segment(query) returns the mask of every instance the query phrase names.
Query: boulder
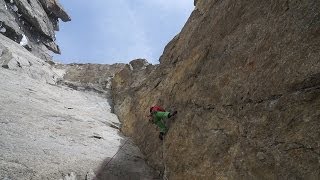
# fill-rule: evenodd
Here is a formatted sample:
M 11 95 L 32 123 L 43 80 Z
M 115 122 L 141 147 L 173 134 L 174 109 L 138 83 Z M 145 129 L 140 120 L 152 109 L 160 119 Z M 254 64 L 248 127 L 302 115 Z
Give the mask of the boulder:
M 141 70 L 147 68 L 147 67 L 149 64 L 147 60 L 143 59 L 135 59 L 137 60 L 133 60 L 129 62 L 130 69 L 135 70 Z

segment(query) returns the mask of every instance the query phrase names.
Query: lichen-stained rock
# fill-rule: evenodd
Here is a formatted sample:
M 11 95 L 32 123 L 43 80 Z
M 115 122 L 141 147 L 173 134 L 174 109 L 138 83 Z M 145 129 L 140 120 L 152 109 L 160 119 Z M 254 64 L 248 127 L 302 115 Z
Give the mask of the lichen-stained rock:
M 118 75 L 112 79 L 112 89 L 116 92 L 120 93 L 118 92 L 129 90 L 139 86 L 145 79 L 148 74 L 154 70 L 155 66 L 152 66 L 154 65 L 148 63 L 147 60 L 143 59 L 135 59 L 137 60 L 133 60 L 123 68 L 120 72 L 116 73 Z
M 114 106 L 115 113 L 121 116 L 123 116 L 123 114 L 127 114 L 129 111 L 124 110 L 126 106 L 128 109 L 130 106 L 131 100 L 128 94 L 132 94 L 131 91 L 134 91 L 135 88 L 139 87 L 149 74 L 153 72 L 156 68 L 157 66 L 148 63 L 147 60 L 143 59 L 135 59 L 137 60 L 133 60 L 126 65 L 121 71 L 117 72 L 113 79 L 112 80 L 112 87 Z M 124 123 L 123 129 L 125 129 L 128 124 Z M 127 118 L 123 118 L 124 121 Z M 126 132 L 126 130 L 123 131 Z
M 109 94 L 109 92 L 111 84 L 111 80 L 115 73 L 116 73 L 122 70 L 125 65 L 120 63 L 111 65 L 105 64 L 76 64 L 72 63 L 74 64 L 69 64 L 65 65 L 59 64 L 56 65 L 57 68 L 62 69 L 61 68 L 66 70 L 66 74 L 64 76 L 64 83 L 77 89 L 82 88 L 94 90 L 101 93 L 105 93 Z
M 115 97 L 122 100 L 118 105 L 124 133 L 133 137 L 152 165 L 164 171 L 167 179 L 319 179 L 320 130 L 320 35 L 320 1 L 309 0 L 303 1 L 266 1 L 252 0 L 248 1 L 216 0 L 210 1 L 198 0 L 195 9 L 183 29 L 166 47 L 160 59 L 161 64 L 137 87 L 121 93 L 114 92 Z M 178 114 L 171 125 L 163 143 L 157 138 L 159 130 L 147 122 L 148 108 L 157 103 L 168 109 L 178 109 Z M 123 79 L 119 73 L 115 78 Z M 127 84 L 123 83 L 125 89 Z
M 54 40 L 55 40 L 54 32 L 54 28 L 48 16 L 42 7 L 38 0 L 14 0 L 19 10 L 23 15 L 37 30 L 41 32 L 48 37 Z
M 43 7 L 46 11 L 48 14 L 53 13 L 54 15 L 55 16 L 65 22 L 70 21 L 71 21 L 71 19 L 64 9 L 60 4 L 58 1 L 54 0 L 39 0 Z

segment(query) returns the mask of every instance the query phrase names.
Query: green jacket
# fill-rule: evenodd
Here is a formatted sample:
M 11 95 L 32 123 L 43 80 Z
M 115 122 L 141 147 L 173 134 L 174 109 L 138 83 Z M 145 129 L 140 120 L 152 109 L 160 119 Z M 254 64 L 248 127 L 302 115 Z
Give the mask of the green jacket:
M 160 129 L 161 132 L 166 133 L 168 129 L 165 125 L 164 121 L 170 117 L 168 117 L 170 113 L 171 112 L 163 112 L 157 111 L 159 112 L 154 112 L 152 113 L 152 117 L 153 123 L 157 125 Z

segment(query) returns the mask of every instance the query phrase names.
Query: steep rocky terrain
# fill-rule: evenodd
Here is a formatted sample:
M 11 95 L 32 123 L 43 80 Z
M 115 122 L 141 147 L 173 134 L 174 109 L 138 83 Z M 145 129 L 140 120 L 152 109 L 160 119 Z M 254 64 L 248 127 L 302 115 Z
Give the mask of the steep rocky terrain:
M 97 92 L 90 89 L 76 89 L 57 84 L 62 81 L 62 76 L 67 69 L 57 69 L 31 54 L 18 44 L 0 34 L 0 64 L 7 64 L 0 68 L 0 153 L 0 179 L 42 179 L 64 179 L 68 180 L 83 179 L 157 179 L 159 174 L 145 164 L 144 157 L 140 151 L 129 138 L 123 136 L 119 131 L 120 123 L 116 115 L 111 112 L 110 100 L 106 94 Z
M 15 42 L 19 43 L 35 55 L 47 61 L 51 61 L 52 59 L 48 51 L 51 51 L 55 53 L 60 53 L 60 50 L 58 46 L 55 42 L 55 31 L 59 31 L 58 18 L 65 22 L 71 20 L 68 14 L 64 10 L 57 0 L 0 0 L 0 33 L 8 37 Z
M 78 64 L 72 63 L 74 64 L 55 64 L 54 66 L 58 69 L 63 69 L 66 71 L 63 80 L 57 83 L 63 84 L 70 87 L 74 89 L 83 90 L 90 90 L 94 91 L 98 93 L 102 93 L 105 95 L 110 96 L 111 80 L 116 72 L 117 73 L 125 67 L 125 64 L 121 64 L 121 63 L 109 65 L 107 64 Z
M 170 179 L 320 179 L 320 157 L 320 12 L 320 1 L 315 0 L 297 1 L 267 1 L 251 0 L 247 1 L 215 0 L 197 0 L 195 9 L 180 33 L 166 46 L 159 65 L 151 71 L 144 69 L 138 71 L 122 70 L 113 79 L 113 97 L 115 101 L 115 111 L 123 123 L 122 130 L 125 134 L 131 136 L 146 156 L 152 166 L 163 171 L 165 176 Z M 176 109 L 179 113 L 170 125 L 170 129 L 163 142 L 158 139 L 158 130 L 147 121 L 148 110 L 154 103 L 169 109 Z M 139 78 L 139 74 L 148 76 L 143 79 Z
M 55 42 L 54 30 L 58 30 L 58 18 L 68 22 L 70 18 L 56 0 L 0 0 L 0 122 L 0 178 L 5 180 L 56 179 L 70 180 L 83 179 L 89 180 L 98 179 L 159 179 L 159 173 L 147 165 L 144 157 L 137 146 L 128 138 L 123 136 L 119 130 L 121 125 L 116 115 L 112 113 L 111 101 L 109 97 L 110 85 L 110 78 L 126 65 L 122 64 L 108 65 L 63 65 L 52 62 L 48 50 L 59 53 L 59 49 Z
M 134 60 L 127 65 L 121 64 L 110 65 L 76 64 L 50 66 L 47 62 L 52 60 L 47 53 L 48 49 L 58 53 L 58 47 L 54 42 L 54 31 L 58 29 L 57 18 L 67 22 L 70 18 L 56 0 L 0 0 L 0 72 L 1 76 L 0 89 L 0 162 L 0 179 L 55 179 L 60 178 L 73 179 L 77 176 L 81 179 L 92 179 L 95 175 L 100 179 L 148 179 L 157 178 L 158 174 L 144 163 L 144 157 L 132 141 L 119 133 L 119 127 L 125 135 L 132 137 L 150 164 L 156 169 L 161 171 L 165 179 L 320 179 L 320 173 L 320 12 L 320 1 L 315 0 L 295 1 L 268 1 L 194 0 L 195 9 L 179 34 L 166 46 L 159 65 L 150 65 L 143 59 Z M 163 106 L 169 110 L 178 110 L 178 115 L 169 122 L 170 129 L 163 142 L 158 139 L 159 130 L 154 125 L 149 123 L 147 118 L 149 107 L 156 104 Z M 115 106 L 111 107 L 109 96 L 110 83 Z M 113 107 L 122 124 L 112 112 Z

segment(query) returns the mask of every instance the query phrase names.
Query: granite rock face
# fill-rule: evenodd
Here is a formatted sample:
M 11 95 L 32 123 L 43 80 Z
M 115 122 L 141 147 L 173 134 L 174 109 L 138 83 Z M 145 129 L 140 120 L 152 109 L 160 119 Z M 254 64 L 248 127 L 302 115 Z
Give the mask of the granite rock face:
M 157 66 L 148 63 L 147 60 L 143 59 L 135 59 L 137 60 L 133 60 L 128 64 L 112 78 L 111 83 L 112 84 L 111 88 L 113 96 L 112 97 L 114 106 L 114 110 L 117 115 L 122 116 L 130 111 L 126 111 L 124 107 L 130 107 L 125 103 L 129 102 L 131 97 L 127 94 L 132 94 L 134 89 L 140 87 L 141 83 L 145 80 L 148 75 L 155 70 Z M 127 129 L 127 125 L 129 125 L 127 123 L 123 123 L 123 125 L 122 129 Z M 126 120 L 124 117 L 122 120 Z
M 127 70 L 114 75 L 113 94 L 118 115 L 123 124 L 122 131 L 133 138 L 153 166 L 163 171 L 166 178 L 173 179 L 319 179 L 320 153 L 320 35 L 320 1 L 311 0 L 301 1 L 265 1 L 251 0 L 247 1 L 215 0 L 210 1 L 198 0 L 195 8 L 183 29 L 166 47 L 160 59 L 160 65 L 150 71 L 145 79 L 130 80 L 129 87 L 126 79 L 133 77 L 134 72 Z M 147 118 L 149 107 L 155 104 L 161 105 L 168 109 L 178 110 L 178 114 L 171 122 L 170 129 L 163 142 L 158 139 L 158 131 L 154 125 L 149 124 Z M 136 80 L 138 84 L 130 87 Z
M 111 88 L 111 80 L 115 74 L 122 70 L 125 66 L 125 64 L 118 63 L 118 64 L 109 65 L 107 64 L 65 64 L 67 65 L 61 64 L 57 64 L 54 66 L 58 69 L 63 69 L 66 71 L 64 75 L 63 81 L 59 82 L 68 86 L 75 89 L 82 90 L 92 90 L 98 93 L 102 93 L 109 96 Z
M 56 17 L 61 19 L 62 21 L 66 22 L 71 20 L 70 16 L 68 15 L 64 9 L 60 4 L 58 1 L 54 0 L 40 0 L 40 2 L 42 5 L 42 6 L 47 13 L 47 14 L 51 15 L 52 14 Z
M 40 0 L 42 1 L 34 0 L 0 0 L 0 33 L 8 37 L 12 40 L 18 43 L 23 46 L 37 56 L 48 61 L 53 60 L 49 54 L 49 50 L 55 53 L 60 53 L 60 50 L 58 46 L 55 42 L 55 31 L 59 30 L 58 21 L 58 17 L 64 21 L 69 21 L 71 20 L 67 13 L 63 9 L 59 3 L 55 0 Z
M 0 179 L 38 180 L 49 179 L 55 180 L 60 179 L 69 180 L 84 179 L 88 180 L 107 179 L 159 179 L 159 175 L 145 163 L 144 157 L 134 143 L 128 138 L 123 136 L 119 130 L 120 123 L 116 115 L 111 112 L 112 108 L 110 102 L 105 93 L 98 93 L 89 89 L 75 89 L 56 83 L 63 81 L 63 76 L 68 70 L 61 67 L 57 68 L 50 65 L 43 60 L 35 56 L 15 42 L 0 34 L 0 135 Z
M 40 82 L 51 84 L 55 84 L 55 82 L 62 78 L 63 73 L 53 70 L 55 69 L 43 60 L 39 58 L 37 58 L 19 45 L 8 38 L 0 34 L 0 69 L 1 71 L 5 69 L 11 70 L 21 74 L 26 75 Z

